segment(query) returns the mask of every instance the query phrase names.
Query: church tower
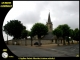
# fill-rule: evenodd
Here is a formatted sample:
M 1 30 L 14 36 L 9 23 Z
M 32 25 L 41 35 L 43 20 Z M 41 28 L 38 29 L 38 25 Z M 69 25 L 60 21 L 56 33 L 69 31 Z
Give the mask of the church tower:
M 46 24 L 48 28 L 48 32 L 52 32 L 53 28 L 53 24 L 52 24 L 50 16 L 50 12 L 49 11 L 48 20 Z

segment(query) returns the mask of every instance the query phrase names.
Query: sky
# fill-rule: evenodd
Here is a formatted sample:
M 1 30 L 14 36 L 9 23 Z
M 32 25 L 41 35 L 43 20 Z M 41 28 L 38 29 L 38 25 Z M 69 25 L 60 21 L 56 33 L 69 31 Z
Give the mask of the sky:
M 53 29 L 55 29 L 58 25 L 67 24 L 69 25 L 71 29 L 79 28 L 79 1 L 13 1 L 13 8 L 10 9 L 10 10 L 5 17 L 3 24 L 3 26 L 8 22 L 6 21 L 15 20 L 13 19 L 17 20 L 16 19 L 20 21 L 21 21 L 21 22 L 25 27 L 26 25 L 26 30 L 31 30 L 32 26 L 36 23 L 40 23 L 38 22 L 45 24 L 46 24 L 46 23 L 48 20 L 48 15 L 50 11 L 51 22 L 53 23 Z M 3 32 L 3 37 L 6 42 L 7 36 L 5 33 L 6 32 Z M 8 39 L 10 40 L 14 37 L 9 36 L 8 35 Z

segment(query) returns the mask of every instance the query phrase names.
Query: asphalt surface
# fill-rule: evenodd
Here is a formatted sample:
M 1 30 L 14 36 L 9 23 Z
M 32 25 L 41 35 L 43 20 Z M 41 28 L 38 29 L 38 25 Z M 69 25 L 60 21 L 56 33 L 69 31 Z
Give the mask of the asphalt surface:
M 75 44 L 73 45 L 67 46 L 63 46 L 51 48 L 45 48 L 47 49 L 36 48 L 38 47 L 34 48 L 28 47 L 15 45 L 8 45 L 8 48 L 12 51 L 10 52 L 14 52 L 12 53 L 19 57 L 77 57 L 75 56 L 79 54 L 79 44 Z

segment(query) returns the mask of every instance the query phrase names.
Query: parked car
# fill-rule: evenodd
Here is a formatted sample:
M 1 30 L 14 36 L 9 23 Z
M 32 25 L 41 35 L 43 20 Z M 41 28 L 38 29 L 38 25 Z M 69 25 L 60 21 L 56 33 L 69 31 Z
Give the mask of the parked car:
M 40 42 L 35 42 L 34 45 L 39 45 L 39 43 Z M 41 46 L 43 44 L 41 43 L 40 43 Z

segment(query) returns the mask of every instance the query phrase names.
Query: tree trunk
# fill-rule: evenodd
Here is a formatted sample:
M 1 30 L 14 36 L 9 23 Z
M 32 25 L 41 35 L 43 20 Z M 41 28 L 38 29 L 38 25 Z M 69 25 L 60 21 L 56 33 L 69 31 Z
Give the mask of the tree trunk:
M 69 38 L 68 40 L 68 45 L 70 45 Z
M 25 39 L 25 46 L 27 46 L 26 41 L 28 39 Z
M 57 41 L 59 47 L 59 38 Z
M 57 39 L 55 39 L 55 43 L 57 44 Z
M 51 41 L 53 44 L 53 39 Z
M 31 38 L 31 47 L 32 45 L 32 36 Z
M 41 36 L 39 34 L 38 37 L 39 45 L 37 46 L 41 46 L 41 43 L 40 45 L 41 41 Z
M 74 44 L 73 41 L 72 39 L 72 44 Z
M 40 38 L 37 40 L 39 41 L 39 45 L 37 46 L 41 46 L 40 43 Z
M 53 43 L 53 38 L 51 41 L 52 45 Z
M 62 43 L 62 38 L 61 40 L 61 45 Z
M 68 45 L 70 45 L 70 41 L 69 43 L 70 39 L 68 36 L 66 40 L 68 43 Z
M 63 41 L 63 45 L 65 45 L 65 38 Z
M 78 41 L 77 42 L 78 44 Z
M 73 42 L 73 38 L 72 40 L 72 44 L 75 44 Z
M 26 44 L 27 41 L 27 38 L 25 38 L 25 46 L 27 46 L 27 42 Z

